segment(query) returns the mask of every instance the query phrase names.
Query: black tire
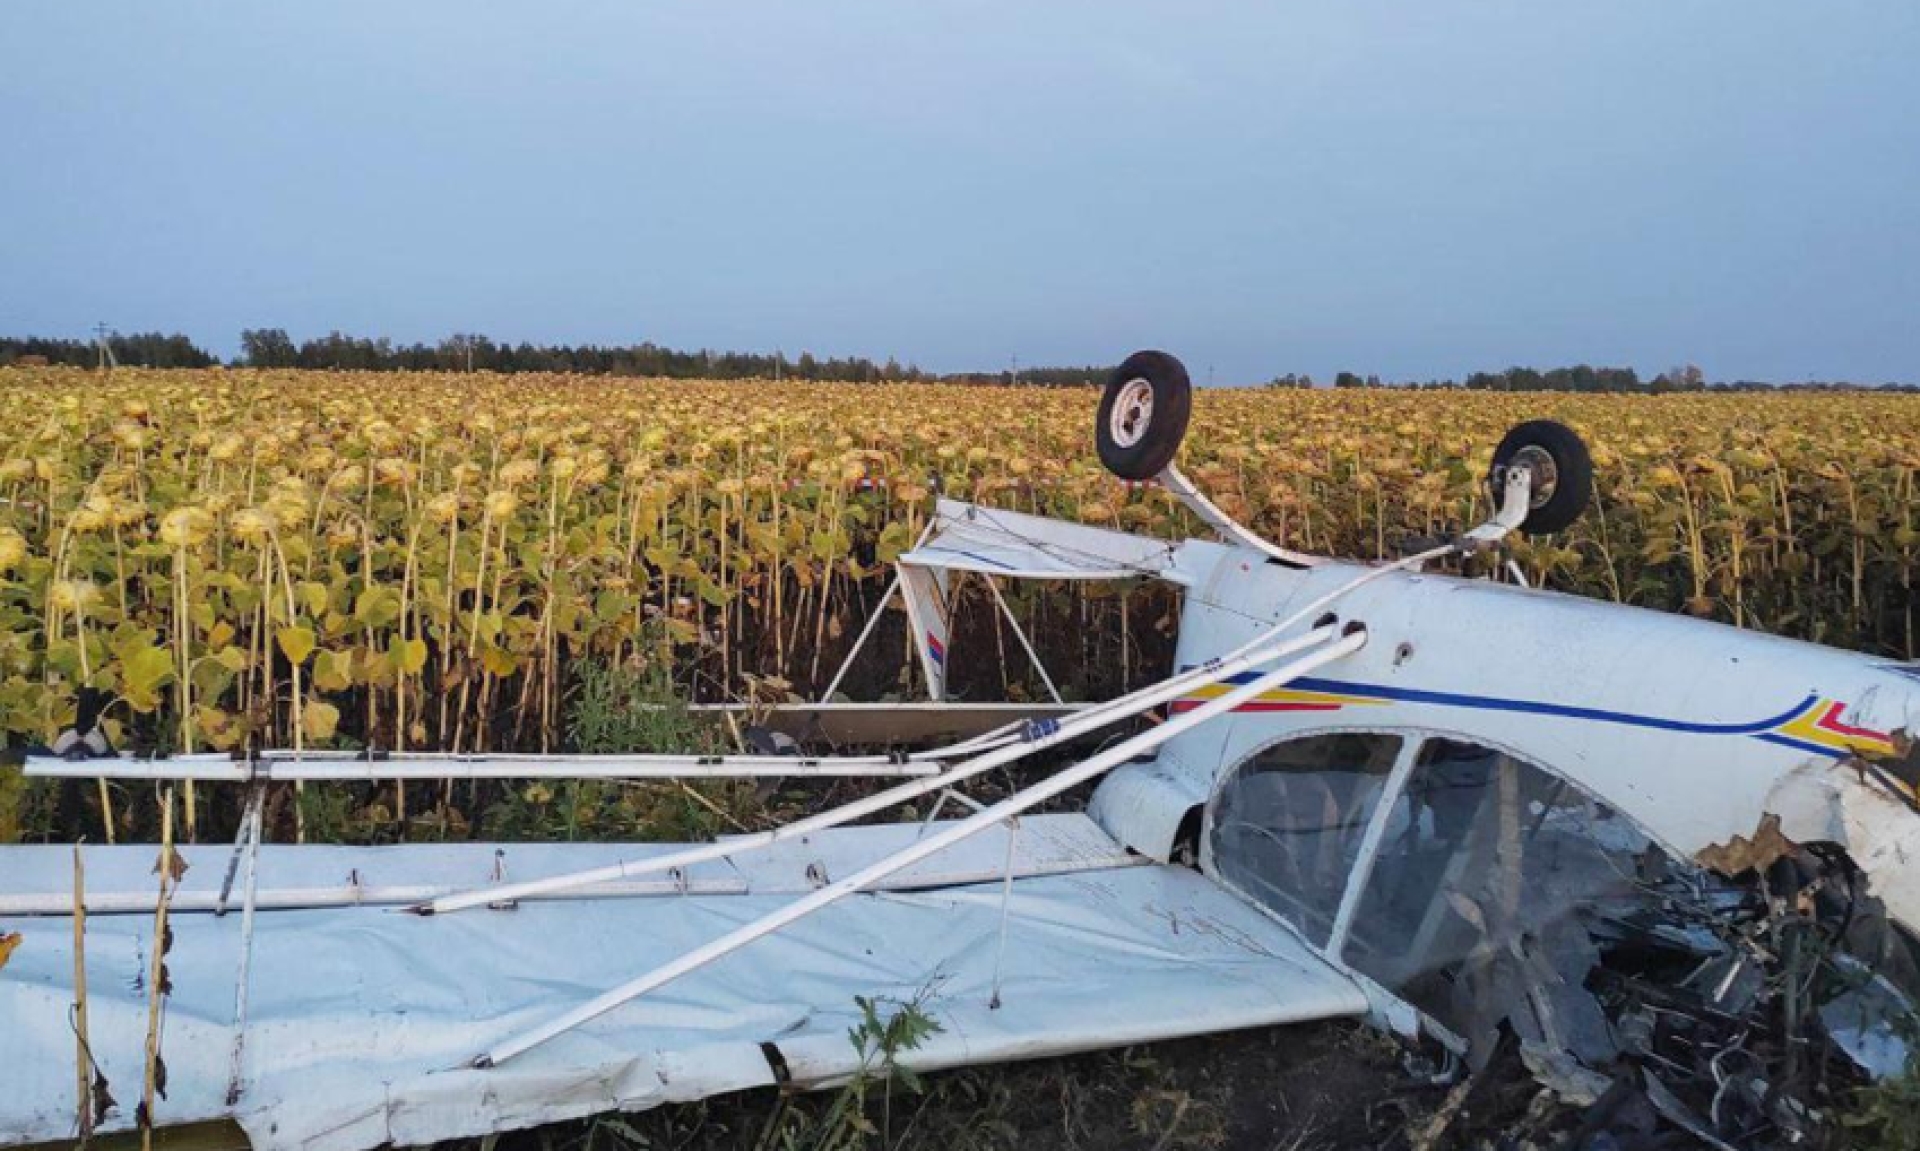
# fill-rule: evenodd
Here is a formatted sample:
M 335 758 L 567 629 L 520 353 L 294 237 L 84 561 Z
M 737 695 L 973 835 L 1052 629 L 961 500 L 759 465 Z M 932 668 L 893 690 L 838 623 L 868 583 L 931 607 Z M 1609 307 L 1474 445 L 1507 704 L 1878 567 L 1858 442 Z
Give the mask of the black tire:
M 1125 480 L 1142 481 L 1154 478 L 1171 466 L 1187 428 L 1191 412 L 1191 382 L 1187 371 L 1178 359 L 1162 351 L 1136 351 L 1114 371 L 1103 394 L 1096 419 L 1096 441 L 1100 460 L 1111 473 Z
M 1507 469 L 1511 466 L 1528 466 L 1535 472 L 1529 511 L 1519 529 L 1529 535 L 1542 535 L 1560 531 L 1574 522 L 1590 503 L 1593 485 L 1592 464 L 1589 450 L 1577 434 L 1564 425 L 1547 419 L 1521 423 L 1507 433 L 1495 451 L 1489 481 L 1496 510 L 1502 498 Z

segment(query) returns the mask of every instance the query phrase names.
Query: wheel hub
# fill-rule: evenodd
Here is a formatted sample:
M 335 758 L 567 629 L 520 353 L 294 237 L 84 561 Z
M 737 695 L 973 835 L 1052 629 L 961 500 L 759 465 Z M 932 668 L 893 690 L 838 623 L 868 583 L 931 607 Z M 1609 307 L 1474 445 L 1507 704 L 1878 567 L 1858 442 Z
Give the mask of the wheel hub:
M 1109 429 L 1112 438 L 1117 445 L 1124 448 L 1133 446 L 1140 442 L 1151 422 L 1153 406 L 1153 387 L 1147 379 L 1136 377 L 1125 384 L 1117 395 L 1110 414 Z
M 1542 507 L 1553 497 L 1558 478 L 1558 468 L 1551 454 L 1542 448 L 1529 445 L 1518 450 L 1508 467 L 1524 467 L 1530 472 L 1530 507 L 1536 509 Z

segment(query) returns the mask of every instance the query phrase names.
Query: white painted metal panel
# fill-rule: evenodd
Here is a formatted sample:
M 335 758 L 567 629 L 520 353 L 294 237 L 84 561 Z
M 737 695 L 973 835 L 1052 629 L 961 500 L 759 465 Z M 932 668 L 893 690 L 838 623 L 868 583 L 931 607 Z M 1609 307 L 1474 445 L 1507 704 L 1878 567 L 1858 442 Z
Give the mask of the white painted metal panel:
M 1444 732 L 1498 746 L 1566 777 L 1631 818 L 1669 850 L 1686 857 L 1756 832 L 1769 817 L 1795 842 L 1828 841 L 1846 848 L 1865 869 L 1896 920 L 1920 931 L 1920 806 L 1909 780 L 1848 758 L 1852 751 L 1896 755 L 1920 725 L 1920 683 L 1911 666 L 1690 618 L 1478 580 L 1397 572 L 1354 590 L 1332 606 L 1342 620 L 1364 620 L 1377 642 L 1324 675 L 1304 678 L 1221 721 L 1183 733 L 1161 751 L 1168 773 L 1210 779 L 1254 749 L 1287 733 L 1323 725 Z M 1176 660 L 1184 668 L 1244 643 L 1290 612 L 1369 570 L 1358 564 L 1330 563 L 1305 571 L 1229 556 L 1187 597 Z M 1139 805 L 1097 795 L 1092 810 L 1123 841 L 1159 832 L 1121 818 Z M 1196 692 L 1186 705 L 1228 689 L 1221 684 Z M 1137 772 L 1113 788 L 1135 786 L 1145 775 Z

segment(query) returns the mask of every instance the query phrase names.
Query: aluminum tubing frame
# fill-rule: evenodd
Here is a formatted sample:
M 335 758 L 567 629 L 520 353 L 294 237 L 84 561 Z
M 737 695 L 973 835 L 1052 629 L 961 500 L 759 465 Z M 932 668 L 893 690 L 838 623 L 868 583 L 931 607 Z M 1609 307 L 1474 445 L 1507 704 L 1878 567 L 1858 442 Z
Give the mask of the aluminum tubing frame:
M 1301 650 L 1315 635 L 1331 636 L 1331 628 L 1319 626 L 1297 638 L 1301 646 L 1280 647 L 1249 660 L 1249 654 L 1276 642 L 1276 636 L 1362 586 L 1394 573 L 1459 551 L 1458 545 L 1447 544 L 1369 570 L 1315 599 L 1224 656 L 1132 693 L 1087 709 L 1061 721 L 1053 736 L 1007 748 L 1018 735 L 989 733 L 970 742 L 996 750 L 938 775 L 929 776 L 773 830 L 641 861 L 634 861 L 518 884 L 483 889 L 422 904 L 414 910 L 427 914 L 449 912 L 667 869 L 679 868 L 764 847 L 789 837 L 831 827 L 965 779 L 1174 699 L 1191 687 L 1211 683 Z
M 1360 650 L 1368 643 L 1365 627 L 1351 624 L 1344 635 L 1307 654 L 1030 787 L 1019 791 L 946 829 L 685 954 L 603 994 L 542 1025 L 511 1036 L 473 1059 L 469 1065 L 477 1070 L 494 1067 L 776 931 L 902 869 L 973 836 L 1075 786 L 1088 781 L 1198 725 L 1226 713 L 1256 697 Z
M 1274 645 L 1271 650 L 1219 661 L 1114 702 L 1125 706 L 1072 715 L 1038 738 L 1000 746 L 936 775 L 921 777 L 855 801 L 769 830 L 658 856 L 511 884 L 483 888 L 426 902 L 413 909 L 423 914 L 447 913 L 663 871 L 669 871 L 762 848 L 872 814 L 1047 749 L 1179 697 L 1196 684 L 1216 682 L 1277 659 L 1335 640 L 1336 629 L 1326 625 Z

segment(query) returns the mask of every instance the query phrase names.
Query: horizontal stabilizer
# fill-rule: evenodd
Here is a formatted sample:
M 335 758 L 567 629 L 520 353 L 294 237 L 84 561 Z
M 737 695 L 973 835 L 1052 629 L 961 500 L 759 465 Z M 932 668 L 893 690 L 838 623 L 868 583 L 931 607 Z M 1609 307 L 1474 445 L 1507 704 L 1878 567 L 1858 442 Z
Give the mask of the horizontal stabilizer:
M 1043 517 L 943 499 L 939 503 L 932 531 L 918 547 L 900 557 L 901 564 L 924 568 L 963 571 L 1017 578 L 1091 580 L 1159 578 L 1185 584 L 1189 580 L 1175 566 L 1182 543 L 1092 527 Z

